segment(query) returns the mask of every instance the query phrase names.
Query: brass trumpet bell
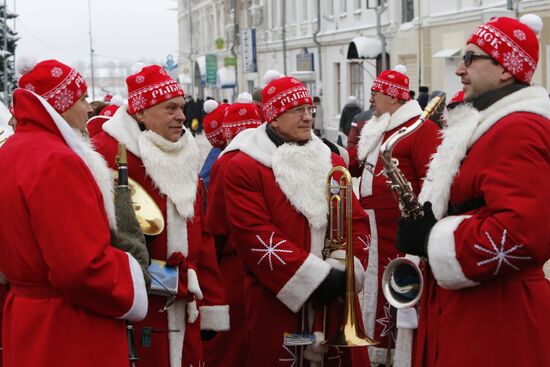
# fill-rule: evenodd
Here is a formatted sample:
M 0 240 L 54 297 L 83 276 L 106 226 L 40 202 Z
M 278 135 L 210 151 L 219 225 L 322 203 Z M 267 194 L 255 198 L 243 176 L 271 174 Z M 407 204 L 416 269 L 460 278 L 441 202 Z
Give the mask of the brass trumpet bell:
M 152 236 L 160 234 L 163 230 L 165 225 L 163 215 L 153 199 L 139 183 L 128 177 L 128 184 L 135 213 L 139 224 L 144 234 Z M 114 180 L 116 186 L 118 183 L 118 171 L 113 171 Z
M 418 265 L 409 259 L 404 257 L 400 257 L 391 261 L 385 269 L 382 278 L 382 291 L 387 301 L 395 308 L 400 309 L 412 307 L 417 304 L 421 296 L 424 282 L 422 273 Z

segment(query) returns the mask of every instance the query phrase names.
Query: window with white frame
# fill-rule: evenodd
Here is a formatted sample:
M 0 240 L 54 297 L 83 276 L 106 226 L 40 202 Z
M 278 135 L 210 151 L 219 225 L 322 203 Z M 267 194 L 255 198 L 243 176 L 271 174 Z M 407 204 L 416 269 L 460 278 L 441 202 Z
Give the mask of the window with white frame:
M 412 21 L 414 17 L 414 0 L 402 0 L 402 23 L 406 23 Z
M 353 62 L 349 64 L 349 74 L 350 78 L 349 89 L 349 96 L 354 95 L 357 99 L 357 103 L 362 106 L 364 106 L 364 75 L 363 71 L 362 64 L 357 62 Z

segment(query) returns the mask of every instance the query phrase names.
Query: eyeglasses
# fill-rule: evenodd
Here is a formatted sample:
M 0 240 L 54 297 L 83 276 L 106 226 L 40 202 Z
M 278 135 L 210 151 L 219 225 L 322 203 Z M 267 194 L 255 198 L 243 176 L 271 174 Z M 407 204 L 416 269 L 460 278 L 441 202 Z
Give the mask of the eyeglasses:
M 465 67 L 469 67 L 475 59 L 483 59 L 492 60 L 492 63 L 496 65 L 499 64 L 489 55 L 481 54 L 477 54 L 473 51 L 467 51 L 462 57 L 462 62 L 463 60 Z
M 303 116 L 306 111 L 309 113 L 313 115 L 316 113 L 317 109 L 317 107 L 315 106 L 301 106 L 297 107 L 286 111 L 292 113 L 295 117 L 301 116 L 299 117 Z

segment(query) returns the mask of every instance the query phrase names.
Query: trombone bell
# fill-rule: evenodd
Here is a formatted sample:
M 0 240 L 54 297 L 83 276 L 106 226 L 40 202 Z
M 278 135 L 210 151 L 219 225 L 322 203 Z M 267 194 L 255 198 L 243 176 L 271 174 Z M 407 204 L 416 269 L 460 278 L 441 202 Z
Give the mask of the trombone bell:
M 409 308 L 417 304 L 421 296 L 423 288 L 423 276 L 417 264 L 407 258 L 401 257 L 390 262 L 385 269 L 382 278 L 382 291 L 388 303 L 397 309 Z

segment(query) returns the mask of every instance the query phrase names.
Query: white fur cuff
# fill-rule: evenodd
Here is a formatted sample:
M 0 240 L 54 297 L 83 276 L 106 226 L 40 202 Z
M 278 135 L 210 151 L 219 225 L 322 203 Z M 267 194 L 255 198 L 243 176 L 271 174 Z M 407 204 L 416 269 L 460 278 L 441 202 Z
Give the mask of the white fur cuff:
M 430 266 L 439 286 L 448 289 L 458 289 L 476 286 L 480 284 L 467 278 L 463 272 L 462 268 L 456 257 L 456 251 L 454 237 L 454 232 L 462 221 L 471 216 L 448 216 L 437 222 L 430 232 L 427 249 L 429 262 Z
M 200 315 L 201 329 L 204 330 L 222 331 L 226 331 L 230 330 L 230 326 L 229 305 L 220 305 L 216 306 L 200 306 Z
M 345 271 L 345 250 L 335 250 L 330 253 L 329 257 L 325 260 L 331 267 L 337 270 Z M 364 282 L 365 276 L 365 271 L 361 262 L 358 258 L 354 256 L 355 285 L 356 291 L 358 293 L 362 290 Z
M 134 295 L 132 307 L 119 319 L 125 319 L 131 321 L 140 321 L 144 319 L 148 310 L 148 298 L 143 273 L 141 267 L 135 258 L 128 253 L 124 253 L 128 256 L 129 265 L 133 286 L 133 291 Z

